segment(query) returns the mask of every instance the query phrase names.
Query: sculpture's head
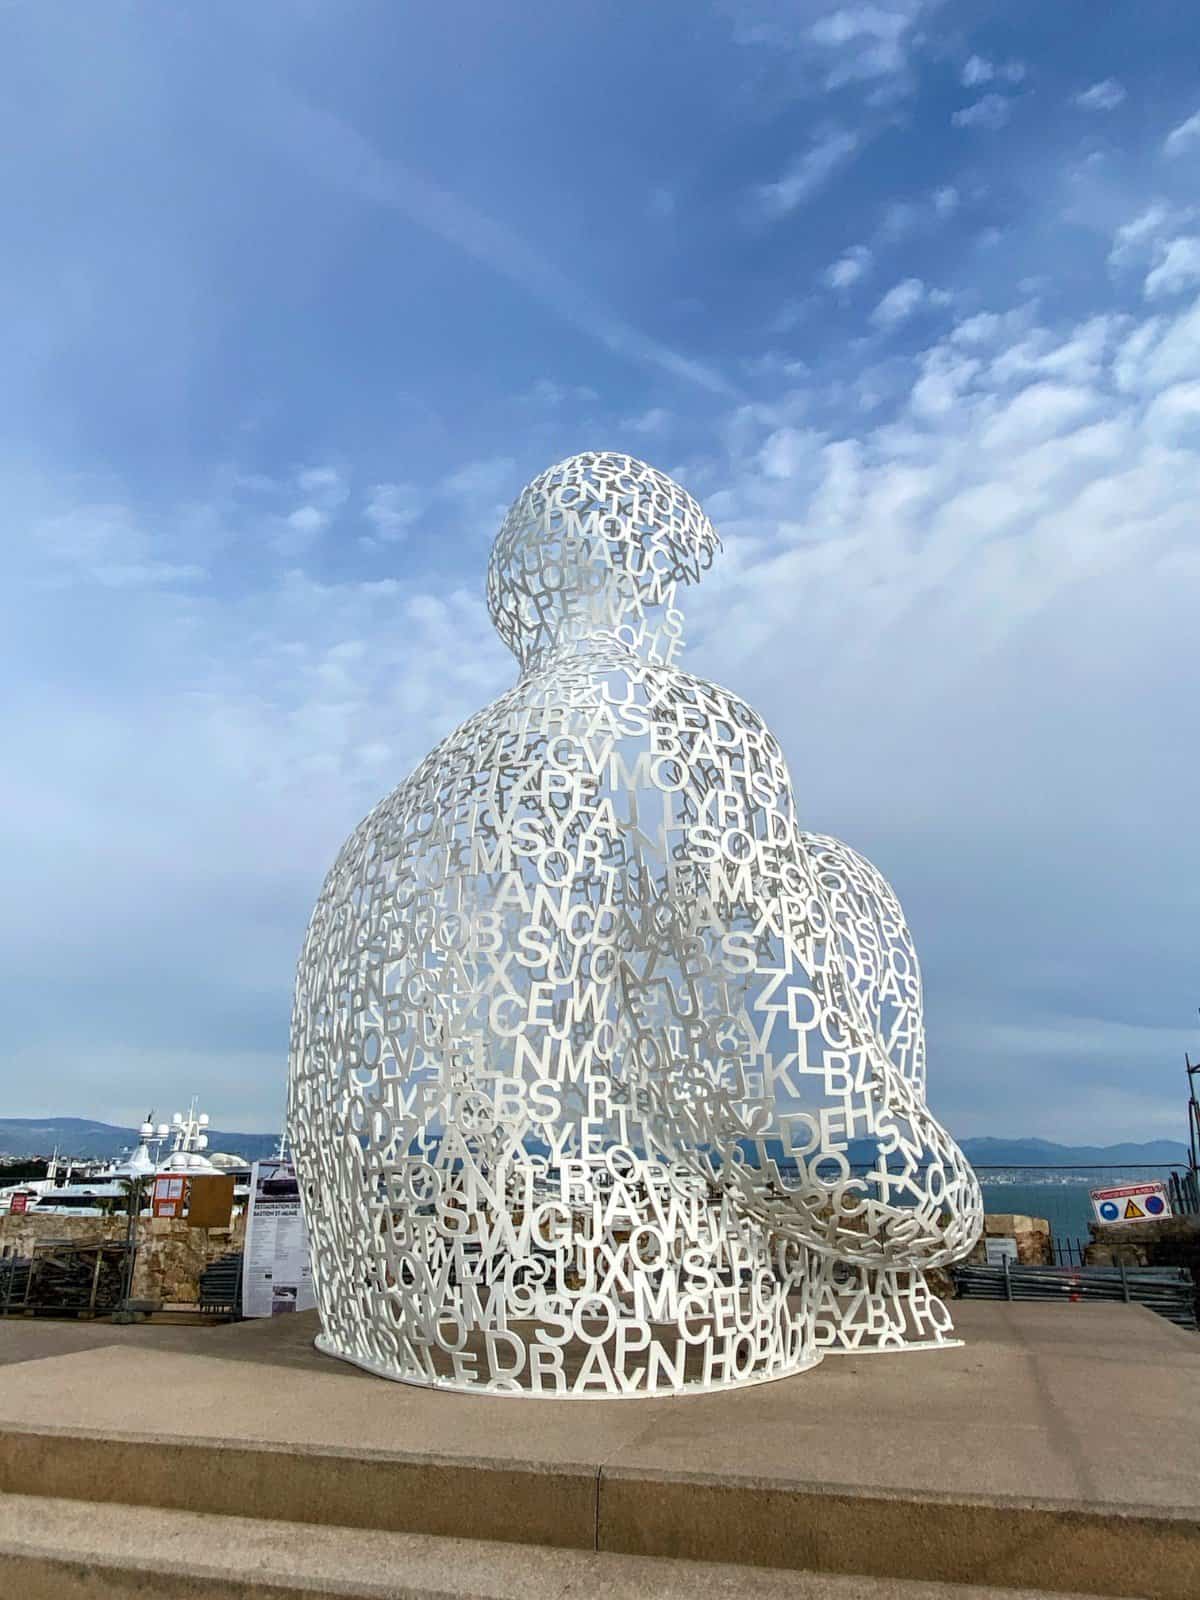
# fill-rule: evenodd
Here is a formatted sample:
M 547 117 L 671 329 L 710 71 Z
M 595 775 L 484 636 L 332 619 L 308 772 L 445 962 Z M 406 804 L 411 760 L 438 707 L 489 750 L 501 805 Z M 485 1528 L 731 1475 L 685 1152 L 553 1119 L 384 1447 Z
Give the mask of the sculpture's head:
M 588 452 L 567 459 L 536 477 L 515 500 L 493 545 L 488 572 L 488 605 L 494 626 L 524 667 L 536 664 L 551 648 L 597 634 L 615 636 L 648 660 L 670 662 L 682 643 L 682 619 L 674 603 L 679 584 L 699 582 L 721 545 L 714 529 L 696 501 L 668 476 L 627 455 Z

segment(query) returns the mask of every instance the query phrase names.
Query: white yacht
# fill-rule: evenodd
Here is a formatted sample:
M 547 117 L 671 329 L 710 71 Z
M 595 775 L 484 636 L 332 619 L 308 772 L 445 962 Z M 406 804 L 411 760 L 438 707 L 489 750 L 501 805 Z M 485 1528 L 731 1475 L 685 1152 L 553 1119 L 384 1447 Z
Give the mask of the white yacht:
M 152 1113 L 139 1128 L 137 1148 L 108 1163 L 59 1161 L 57 1150 L 48 1165 L 46 1177 L 0 1189 L 0 1215 L 22 1210 L 28 1214 L 89 1215 L 108 1212 L 123 1213 L 128 1207 L 132 1183 L 140 1182 L 141 1210 L 150 1209 L 156 1176 L 232 1175 L 235 1181 L 234 1204 L 245 1204 L 249 1191 L 250 1163 L 239 1157 L 219 1152 L 207 1156 L 209 1115 L 197 1112 L 194 1098 L 187 1113 L 176 1112 L 171 1123 L 155 1125 Z

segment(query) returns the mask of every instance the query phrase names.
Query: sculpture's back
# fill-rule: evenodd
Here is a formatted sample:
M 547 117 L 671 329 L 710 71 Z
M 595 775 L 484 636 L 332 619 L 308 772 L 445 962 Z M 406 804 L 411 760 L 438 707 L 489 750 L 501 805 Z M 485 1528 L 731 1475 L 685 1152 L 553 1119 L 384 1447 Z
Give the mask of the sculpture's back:
M 289 1121 L 307 1201 L 326 1350 L 414 1382 L 555 1394 L 642 1394 L 754 1381 L 797 1370 L 814 1360 L 814 1308 L 836 1255 L 869 1265 L 943 1258 L 962 1243 L 950 1210 L 972 1211 L 965 1166 L 881 1044 L 870 1012 L 857 1002 L 796 821 L 779 746 L 747 706 L 670 665 L 681 636 L 675 589 L 707 569 L 718 542 L 698 506 L 670 480 L 622 456 L 582 456 L 541 475 L 518 500 L 497 540 L 488 579 L 492 617 L 524 669 L 517 687 L 457 731 L 355 831 L 328 879 L 310 928 L 297 983 Z M 938 1196 L 897 1207 L 896 1149 L 910 1169 L 931 1157 L 942 1177 Z M 858 1130 L 883 1150 L 874 1183 L 852 1180 L 843 1149 Z

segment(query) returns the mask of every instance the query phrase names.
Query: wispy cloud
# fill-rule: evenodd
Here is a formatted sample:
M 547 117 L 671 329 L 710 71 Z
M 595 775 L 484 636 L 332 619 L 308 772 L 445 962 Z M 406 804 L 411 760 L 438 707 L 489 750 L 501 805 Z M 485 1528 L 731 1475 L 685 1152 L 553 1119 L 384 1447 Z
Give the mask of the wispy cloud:
M 882 329 L 891 329 L 906 321 L 921 307 L 941 307 L 950 303 L 950 296 L 943 290 L 928 288 L 920 278 L 910 277 L 901 281 L 885 294 L 871 313 L 871 322 Z
M 1170 1116 L 1174 1092 L 1165 1030 L 1186 1019 L 1187 965 L 1172 947 L 1194 917 L 1194 894 L 1179 892 L 1179 852 L 1200 870 L 1188 796 L 1168 797 L 1163 781 L 1178 759 L 1178 731 L 1196 698 L 1199 662 L 1162 649 L 1163 627 L 1184 628 L 1197 574 L 1193 502 L 1200 489 L 1200 312 L 1089 316 L 1048 322 L 998 296 L 999 311 L 963 319 L 902 363 L 899 406 L 876 426 L 772 425 L 767 411 L 742 441 L 741 460 L 722 464 L 723 495 L 706 504 L 727 538 L 728 556 L 696 599 L 705 608 L 691 669 L 739 686 L 788 748 L 822 749 L 829 777 L 807 767 L 805 813 L 823 811 L 896 875 L 920 937 L 930 991 L 940 1098 L 962 1123 L 1004 1125 L 1014 1091 L 1039 1096 L 1043 1128 L 1076 1129 L 1083 1114 L 1106 1139 Z M 1131 892 L 1163 929 L 1130 974 L 1123 950 L 1099 987 L 1092 984 L 1097 953 L 1077 915 L 1102 919 Z M 1120 816 L 1144 819 L 1138 887 L 1096 874 L 1095 851 Z M 1043 1038 L 980 1040 L 1016 1016 L 1069 1030 L 1068 1018 L 1090 1017 L 1087 1046 L 1069 1068 Z M 813 692 L 797 704 L 777 665 L 794 646 L 796 594 L 805 595 L 805 648 Z M 1129 1061 L 1139 1062 L 1133 1103 L 1080 1113 L 1079 1084 L 1098 1096 L 1129 1080 Z M 887 821 L 868 805 L 858 828 L 851 796 L 881 770 L 890 774 Z M 972 1036 L 972 1059 L 996 1066 L 959 1074 L 949 1045 Z M 989 906 L 989 933 L 981 945 L 968 907 Z M 968 913 L 970 954 L 958 942 L 956 905 Z M 1145 1008 L 1125 1004 L 1131 989 L 1153 997 Z M 1030 871 L 1012 875 L 1014 849 Z M 1110 761 L 1116 727 L 1124 758 Z M 1147 1037 L 1132 1037 L 1140 1009 Z
M 1170 156 L 1176 156 L 1184 153 L 1200 140 L 1200 111 L 1197 112 L 1171 130 L 1164 141 L 1164 152 Z
M 960 201 L 959 191 L 954 186 L 943 186 L 934 191 L 932 198 L 933 207 L 937 216 L 943 219 L 952 216 L 958 208 Z
M 670 429 L 673 420 L 670 412 L 661 407 L 653 407 L 640 414 L 619 419 L 617 423 L 618 432 L 629 432 L 645 437 L 657 437 L 666 434 Z
M 303 556 L 313 543 L 332 526 L 335 518 L 350 493 L 349 485 L 340 469 L 327 465 L 301 469 L 294 475 L 294 482 L 274 486 L 277 491 L 293 495 L 298 491 L 302 501 L 289 512 L 281 513 L 276 522 L 271 542 L 277 553 L 293 560 Z
M 717 0 L 719 9 L 732 17 L 734 41 L 783 61 L 800 88 L 813 92 L 837 90 L 856 83 L 863 84 L 874 102 L 912 89 L 916 78 L 910 60 L 921 38 L 920 21 L 938 5 L 940 0 L 890 0 L 886 6 L 872 3 L 845 3 L 841 0 L 807 0 L 801 9 L 788 0 Z
M 1107 78 L 1094 83 L 1073 97 L 1072 103 L 1077 107 L 1084 110 L 1106 112 L 1114 109 L 1126 100 L 1126 92 L 1122 84 L 1114 78 Z
M 597 406 L 600 398 L 596 390 L 588 385 L 566 384 L 544 377 L 535 381 L 528 393 L 520 397 L 526 402 L 547 410 L 558 410 L 569 408 L 577 415 Z
M 880 243 L 892 243 L 910 236 L 918 231 L 946 221 L 954 216 L 961 204 L 961 194 L 955 185 L 943 185 L 927 194 L 888 202 L 883 210 L 874 243 L 877 250 Z
M 979 128 L 994 132 L 1006 125 L 1011 114 L 1011 100 L 996 93 L 988 93 L 972 104 L 953 113 L 951 121 L 954 126 L 968 128 Z
M 1200 238 L 1190 236 L 1173 239 L 1166 244 L 1157 263 L 1145 277 L 1144 291 L 1147 298 L 1158 298 L 1183 292 L 1200 283 Z
M 411 484 L 391 482 L 375 484 L 369 491 L 362 513 L 372 530 L 371 538 L 382 543 L 394 543 L 404 538 L 420 516 L 425 504 L 424 496 Z
M 1165 227 L 1172 223 L 1175 214 L 1163 200 L 1156 200 L 1128 222 L 1120 225 L 1115 231 L 1108 257 L 1109 266 L 1119 267 L 1136 258 L 1150 248 Z
M 32 530 L 29 553 L 39 569 L 38 586 L 52 588 L 91 585 L 112 589 L 154 588 L 196 583 L 207 576 L 207 568 L 197 561 L 181 559 L 188 547 L 188 539 L 146 527 L 130 506 L 122 503 L 85 504 L 39 521 Z
M 1027 69 L 1023 61 L 1011 60 L 999 64 L 973 53 L 963 65 L 960 82 L 966 87 L 973 87 L 997 80 L 1012 83 L 1019 83 L 1025 78 Z
M 760 185 L 754 191 L 756 209 L 761 216 L 773 220 L 788 215 L 815 195 L 860 149 L 863 140 L 859 133 L 842 128 L 827 128 L 815 138 L 807 149 L 792 162 L 781 178 L 773 182 Z
M 396 212 L 514 283 L 560 317 L 616 353 L 661 370 L 709 392 L 729 396 L 734 387 L 715 369 L 645 334 L 594 299 L 533 248 L 507 224 L 494 219 L 429 178 L 380 152 L 343 118 L 306 102 L 280 82 L 264 83 L 257 104 L 256 129 L 261 138 L 323 180 L 379 208 Z
M 447 476 L 442 483 L 443 492 L 460 498 L 493 500 L 516 487 L 513 480 L 516 463 L 511 456 L 493 456 L 470 461 Z
M 829 266 L 823 276 L 826 286 L 835 291 L 844 292 L 856 285 L 870 272 L 873 262 L 872 251 L 865 246 L 853 246 L 846 250 L 840 258 Z
M 894 75 L 903 71 L 907 65 L 906 41 L 915 20 L 915 7 L 906 14 L 902 9 L 860 4 L 840 7 L 812 24 L 808 36 L 816 45 L 828 48 L 835 56 L 825 73 L 825 87 L 837 89 L 850 82 Z

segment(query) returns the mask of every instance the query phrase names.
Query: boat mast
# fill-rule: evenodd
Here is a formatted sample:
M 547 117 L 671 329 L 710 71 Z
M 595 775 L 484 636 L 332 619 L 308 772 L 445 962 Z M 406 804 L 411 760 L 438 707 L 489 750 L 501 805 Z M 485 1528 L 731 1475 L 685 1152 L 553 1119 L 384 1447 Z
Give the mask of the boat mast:
M 1189 1091 L 1188 1112 L 1189 1152 L 1189 1171 L 1194 1201 L 1200 1204 L 1200 1102 L 1197 1098 L 1197 1078 L 1200 1074 L 1200 1060 L 1192 1064 L 1189 1053 L 1185 1051 L 1185 1066 L 1187 1074 Z

